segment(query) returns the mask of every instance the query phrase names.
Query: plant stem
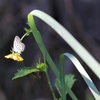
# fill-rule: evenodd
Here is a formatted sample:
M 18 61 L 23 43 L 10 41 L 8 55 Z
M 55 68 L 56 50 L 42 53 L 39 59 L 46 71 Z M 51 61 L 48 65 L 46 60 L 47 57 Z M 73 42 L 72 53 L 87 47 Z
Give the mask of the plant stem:
M 52 93 L 53 99 L 53 100 L 57 100 L 53 89 L 51 83 L 48 73 L 48 71 L 45 72 L 47 78 L 50 89 Z
M 21 42 L 23 39 L 27 34 L 26 32 L 21 38 Z

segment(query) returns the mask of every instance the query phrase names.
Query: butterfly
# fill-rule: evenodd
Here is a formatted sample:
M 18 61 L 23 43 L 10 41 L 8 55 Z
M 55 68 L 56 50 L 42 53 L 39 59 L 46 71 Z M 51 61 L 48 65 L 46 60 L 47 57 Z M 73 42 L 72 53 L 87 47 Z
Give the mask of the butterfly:
M 21 51 L 22 53 L 25 49 L 25 44 L 21 42 L 21 39 L 17 36 L 15 36 L 13 44 L 13 49 L 12 50 L 17 53 L 21 54 Z
M 25 50 L 25 44 L 21 42 L 21 39 L 17 36 L 15 36 L 13 44 L 13 47 L 11 52 L 13 53 L 10 54 L 5 56 L 5 58 L 9 59 L 9 58 L 14 60 L 17 61 L 23 61 L 24 60 L 21 56 L 20 54 Z

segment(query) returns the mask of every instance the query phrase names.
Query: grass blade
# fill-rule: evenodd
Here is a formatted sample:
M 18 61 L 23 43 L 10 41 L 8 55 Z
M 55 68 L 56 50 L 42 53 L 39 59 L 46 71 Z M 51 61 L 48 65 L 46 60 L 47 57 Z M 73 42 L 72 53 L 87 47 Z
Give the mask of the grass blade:
M 62 96 L 62 100 L 67 100 L 66 97 L 66 93 L 65 86 L 66 88 L 65 84 L 65 80 L 64 69 L 64 56 L 62 55 L 60 55 L 60 76 L 61 88 L 62 86 L 61 90 L 62 94 L 61 92 Z
M 70 46 L 82 59 L 89 67 L 95 74 L 99 79 L 100 77 L 100 65 L 88 51 L 74 38 L 66 29 L 55 20 L 51 17 L 45 13 L 41 11 L 37 10 L 32 10 L 34 11 L 30 12 L 30 14 L 35 16 L 39 18 L 45 22 L 49 25 L 51 26 L 49 27 L 51 27 L 65 40 Z
M 64 55 L 68 57 L 72 62 L 75 66 L 76 68 L 79 72 L 84 80 L 88 86 L 90 90 L 94 96 L 96 100 L 100 100 L 100 93 L 99 92 L 95 86 L 91 79 L 83 67 L 77 59 L 77 58 L 73 56 L 73 55 L 68 53 L 64 53 Z

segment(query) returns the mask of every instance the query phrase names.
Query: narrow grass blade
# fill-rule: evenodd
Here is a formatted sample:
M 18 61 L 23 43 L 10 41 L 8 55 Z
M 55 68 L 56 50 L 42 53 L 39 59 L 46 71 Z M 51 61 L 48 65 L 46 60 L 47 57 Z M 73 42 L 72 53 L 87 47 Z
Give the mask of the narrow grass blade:
M 60 77 L 59 74 L 59 72 L 56 66 L 52 60 L 47 50 L 46 49 L 46 48 L 42 40 L 41 34 L 39 32 L 36 27 L 33 17 L 34 16 L 29 14 L 28 17 L 28 22 L 30 27 L 32 31 L 32 33 L 41 51 L 45 59 L 46 59 L 52 70 L 58 78 Z
M 28 22 L 30 27 L 32 31 L 32 33 L 41 51 L 45 59 L 48 63 L 54 73 L 59 80 L 60 78 L 59 72 L 56 66 L 50 56 L 47 50 L 46 49 L 46 48 L 42 40 L 41 34 L 39 32 L 36 27 L 32 14 L 29 14 L 28 17 Z M 70 90 L 67 84 L 66 85 L 66 86 L 68 90 L 69 95 L 71 96 L 71 93 L 73 95 L 74 94 L 71 89 Z M 74 100 L 75 100 L 75 99 L 74 98 Z M 77 99 L 76 98 L 76 100 L 77 100 Z
M 73 92 L 72 94 L 70 87 L 69 89 L 68 85 L 65 84 L 65 80 L 64 69 L 64 61 L 65 55 L 61 54 L 60 57 L 60 80 L 62 89 L 61 93 L 62 91 L 62 100 L 67 100 L 65 99 L 66 97 L 66 91 L 67 89 L 68 93 L 73 100 L 78 100 L 76 96 L 75 96 Z
M 67 100 L 66 97 L 66 89 L 64 88 L 66 88 L 65 84 L 65 80 L 64 67 L 64 56 L 62 54 L 60 57 L 60 62 L 59 60 L 60 64 L 60 76 L 61 88 L 62 100 Z

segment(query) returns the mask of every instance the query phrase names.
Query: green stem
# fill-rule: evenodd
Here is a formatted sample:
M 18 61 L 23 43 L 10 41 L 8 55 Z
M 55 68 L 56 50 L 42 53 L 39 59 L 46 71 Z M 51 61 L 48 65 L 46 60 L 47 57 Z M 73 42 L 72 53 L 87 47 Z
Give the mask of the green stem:
M 47 78 L 50 89 L 52 93 L 53 99 L 53 100 L 57 100 L 53 89 L 51 83 L 48 73 L 48 71 L 45 72 Z
M 21 38 L 21 42 L 26 35 L 27 37 L 27 33 L 25 33 Z

